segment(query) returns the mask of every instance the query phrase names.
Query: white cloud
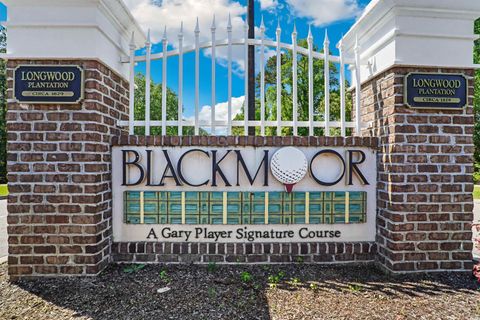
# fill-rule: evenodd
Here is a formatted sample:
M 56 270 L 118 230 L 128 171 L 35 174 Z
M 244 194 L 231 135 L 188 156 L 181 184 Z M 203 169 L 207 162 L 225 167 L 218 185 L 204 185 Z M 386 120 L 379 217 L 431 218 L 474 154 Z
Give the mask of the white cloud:
M 222 102 L 215 105 L 215 117 L 217 121 L 227 121 L 228 113 L 228 102 Z M 241 109 L 243 106 L 245 100 L 245 96 L 238 97 L 232 97 L 232 121 L 236 115 L 240 113 Z M 200 122 L 205 121 L 210 124 L 211 118 L 211 105 L 205 105 L 200 109 L 199 116 Z M 222 135 L 226 134 L 226 127 L 216 127 L 216 135 Z M 190 121 L 194 121 L 194 116 L 190 116 L 185 118 Z M 208 132 L 210 132 L 210 126 L 202 128 Z
M 228 116 L 228 102 L 223 102 L 215 105 L 215 117 L 217 121 L 226 121 Z M 232 97 L 232 120 L 240 112 L 245 100 L 244 96 L 239 97 Z M 200 121 L 206 121 L 210 122 L 211 116 L 211 105 L 206 105 L 201 108 L 199 113 L 199 117 Z M 190 117 L 189 120 L 194 120 L 194 117 Z
M 267 10 L 272 9 L 278 6 L 278 0 L 258 0 L 260 1 L 261 9 L 263 10 Z
M 152 38 L 153 42 L 160 42 L 163 36 L 164 27 L 167 26 L 167 37 L 170 44 L 177 48 L 178 44 L 178 36 L 180 29 L 180 25 L 183 20 L 184 27 L 184 45 L 190 45 L 194 43 L 194 33 L 197 17 L 199 18 L 200 36 L 200 42 L 211 41 L 211 28 L 213 16 L 215 13 L 216 25 L 216 40 L 227 39 L 227 25 L 229 13 L 231 16 L 232 28 L 232 35 L 233 39 L 240 39 L 244 37 L 244 21 L 242 17 L 245 13 L 247 9 L 238 2 L 230 0 L 165 0 L 156 2 L 149 0 L 124 0 L 125 4 L 130 8 L 132 13 L 139 23 L 145 30 L 151 29 Z M 243 70 L 243 48 L 240 46 L 235 46 L 232 51 L 232 55 L 233 59 L 236 63 L 235 68 Z M 227 48 L 218 48 L 217 53 L 217 57 L 225 62 L 227 55 Z M 209 55 L 209 51 L 205 51 L 205 55 Z
M 123 0 L 144 30 L 151 29 L 153 42 L 159 43 L 163 36 L 164 27 L 167 26 L 167 35 L 169 42 L 172 46 L 177 47 L 181 20 L 184 24 L 184 45 L 190 45 L 194 44 L 194 32 L 197 18 L 199 16 L 200 42 L 211 41 L 211 27 L 213 15 L 216 15 L 216 40 L 227 39 L 227 20 L 230 13 L 232 21 L 232 38 L 237 39 L 244 39 L 244 16 L 246 12 L 246 7 L 242 6 L 238 0 Z M 360 8 L 356 0 L 282 0 L 288 5 L 290 10 L 298 16 L 306 18 L 316 25 L 324 25 L 339 20 L 352 17 L 359 13 Z M 245 68 L 244 53 L 244 46 L 234 46 L 232 52 L 233 70 L 238 76 L 242 76 Z M 262 9 L 270 11 L 283 8 L 284 4 L 277 0 L 259 0 Z M 217 62 L 224 67 L 227 65 L 227 47 L 217 48 Z M 266 59 L 275 54 L 275 48 L 266 48 Z M 259 57 L 257 54 L 256 63 L 256 70 L 259 70 Z M 203 51 L 206 56 L 210 56 L 210 48 Z M 256 35 L 261 34 L 256 26 Z
M 295 14 L 300 17 L 310 19 L 313 24 L 317 26 L 322 26 L 337 21 L 354 17 L 360 13 L 360 8 L 357 0 L 285 0 Z M 266 1 L 268 0 L 261 0 Z

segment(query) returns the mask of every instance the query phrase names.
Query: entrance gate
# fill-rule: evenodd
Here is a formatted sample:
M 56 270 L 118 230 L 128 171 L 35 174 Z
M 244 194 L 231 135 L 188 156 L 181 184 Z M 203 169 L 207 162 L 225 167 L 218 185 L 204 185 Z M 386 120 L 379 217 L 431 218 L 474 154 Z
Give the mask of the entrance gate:
M 218 30 L 214 21 L 207 42 L 200 41 L 203 30 L 194 29 L 192 45 L 185 44 L 185 29 L 173 41 L 164 33 L 161 53 L 151 53 L 152 38 L 144 35 L 121 1 L 50 1 L 46 4 L 25 0 L 6 1 L 9 10 L 8 51 L 9 211 L 9 272 L 12 278 L 51 275 L 94 275 L 111 262 L 220 263 L 376 263 L 391 272 L 462 271 L 471 268 L 471 227 L 473 204 L 473 110 L 473 22 L 480 14 L 480 3 L 430 0 L 406 5 L 402 0 L 372 3 L 338 45 L 340 56 L 332 56 L 327 35 L 322 53 L 313 46 L 313 34 L 308 34 L 305 48 L 294 30 L 291 45 L 280 41 L 282 30 L 276 29 L 276 41 L 266 39 L 262 22 L 259 39 L 234 38 L 235 31 L 228 19 L 225 40 L 217 40 Z M 246 54 L 249 45 L 256 46 L 260 59 L 258 116 L 249 122 L 248 109 L 232 96 L 233 54 Z M 146 84 L 151 80 L 152 61 L 161 60 L 163 79 L 175 72 L 178 76 L 178 100 L 172 113 L 169 107 L 167 81 L 162 82 L 161 101 L 154 101 L 150 86 L 143 92 L 134 89 L 134 63 L 146 62 Z M 228 99 L 224 107 L 218 104 L 216 59 L 226 62 Z M 205 67 L 211 74 L 211 108 L 201 108 L 198 100 Z M 184 90 L 187 77 L 194 78 L 194 116 L 184 114 Z M 23 83 L 18 71 L 39 72 L 37 83 Z M 145 113 L 135 113 L 134 94 L 145 96 Z M 195 74 L 184 76 L 183 65 L 190 58 L 195 62 Z M 345 64 L 350 66 L 353 82 L 351 92 L 347 92 Z M 202 49 L 212 58 L 209 66 L 199 65 Z M 63 82 L 42 80 L 49 72 L 57 74 Z M 178 60 L 178 70 L 167 70 L 167 59 Z M 39 20 L 24 22 L 26 9 Z M 294 56 L 291 68 L 284 66 L 283 57 Z M 308 89 L 300 92 L 297 84 L 303 81 Z M 134 55 L 135 50 L 145 47 L 145 55 Z M 257 136 L 245 135 L 254 126 Z M 268 66 L 265 57 L 276 52 Z M 74 11 L 78 20 L 68 21 Z M 434 15 L 441 9 L 441 19 Z

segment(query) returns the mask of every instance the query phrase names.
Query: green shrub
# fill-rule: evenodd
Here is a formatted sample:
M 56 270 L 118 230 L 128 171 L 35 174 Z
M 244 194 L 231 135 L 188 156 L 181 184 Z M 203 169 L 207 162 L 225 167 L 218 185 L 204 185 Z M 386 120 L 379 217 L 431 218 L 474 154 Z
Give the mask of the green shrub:
M 245 271 L 241 273 L 240 277 L 242 282 L 245 283 L 251 282 L 253 278 L 251 274 L 249 272 Z

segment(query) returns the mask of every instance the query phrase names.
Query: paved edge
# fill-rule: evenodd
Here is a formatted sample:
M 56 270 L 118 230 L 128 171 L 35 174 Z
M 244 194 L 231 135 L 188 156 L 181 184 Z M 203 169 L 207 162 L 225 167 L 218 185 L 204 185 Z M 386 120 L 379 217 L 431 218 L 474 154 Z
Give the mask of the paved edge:
M 473 224 L 478 223 L 480 223 L 480 199 L 474 199 L 474 209 L 473 214 L 474 212 Z M 474 247 L 472 251 L 474 264 L 475 263 L 480 263 L 480 250 L 476 249 L 474 243 Z M 474 238 L 480 236 L 479 232 L 474 231 L 472 227 L 473 237 Z
M 8 260 L 8 239 L 7 241 L 7 249 L 6 256 L 0 256 L 0 264 L 6 263 Z M 6 196 L 0 196 L 0 201 L 8 200 Z M 5 217 L 8 216 L 8 211 L 6 215 L 5 216 Z M 5 220 L 5 224 L 7 222 L 6 218 Z M 8 233 L 7 235 L 7 240 L 8 238 Z M 5 227 L 6 229 L 6 226 Z

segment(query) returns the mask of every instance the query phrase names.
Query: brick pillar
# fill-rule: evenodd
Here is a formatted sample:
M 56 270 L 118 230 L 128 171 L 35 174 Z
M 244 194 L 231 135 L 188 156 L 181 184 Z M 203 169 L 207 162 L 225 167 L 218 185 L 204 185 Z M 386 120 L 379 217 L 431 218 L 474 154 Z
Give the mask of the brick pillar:
M 111 141 L 113 136 L 119 136 L 121 131 L 116 124 L 117 120 L 128 120 L 128 82 L 101 63 L 93 60 L 77 61 L 27 61 L 9 60 L 7 73 L 8 79 L 8 163 L 10 195 L 8 199 L 9 271 L 11 278 L 62 274 L 93 275 L 99 273 L 109 262 L 111 238 Z M 48 64 L 79 65 L 85 72 L 85 98 L 82 103 L 73 105 L 42 105 L 18 104 L 13 102 L 13 69 L 20 64 Z
M 387 270 L 395 272 L 410 272 L 452 270 L 458 271 L 469 270 L 471 266 L 472 235 L 471 228 L 473 205 L 473 136 L 473 70 L 455 69 L 393 67 L 370 80 L 362 86 L 362 120 L 373 125 L 362 134 L 379 137 L 377 208 L 377 232 L 378 260 Z M 403 102 L 404 76 L 410 72 L 429 72 L 462 73 L 471 78 L 468 82 L 469 88 L 468 107 L 458 111 L 432 110 L 418 110 L 407 107 Z

